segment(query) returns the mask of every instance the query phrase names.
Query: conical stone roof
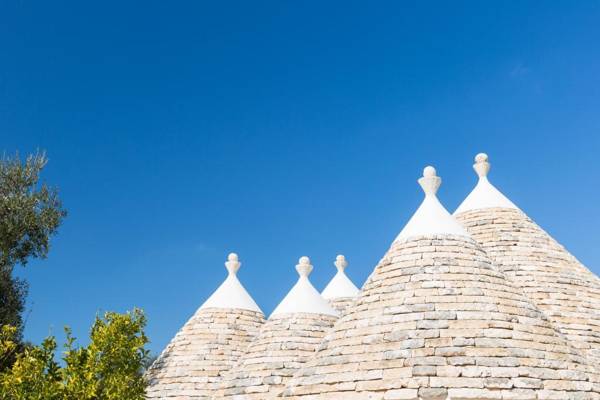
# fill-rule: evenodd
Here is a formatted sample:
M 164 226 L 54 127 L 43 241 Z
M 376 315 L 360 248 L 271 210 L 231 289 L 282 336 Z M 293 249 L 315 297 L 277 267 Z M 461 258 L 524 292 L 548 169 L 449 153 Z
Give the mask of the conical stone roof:
M 262 400 L 275 398 L 282 392 L 289 379 L 307 360 L 313 356 L 316 348 L 337 318 L 337 312 L 329 306 L 308 280 L 308 276 L 313 268 L 308 257 L 301 257 L 296 268 L 299 275 L 299 280 L 261 329 L 257 337 L 251 344 L 236 366 L 226 375 L 216 398 L 226 398 Z
M 149 384 L 146 398 L 151 399 L 196 400 L 212 398 L 218 388 L 223 373 L 230 369 L 244 352 L 250 342 L 257 334 L 264 321 L 264 315 L 240 283 L 236 274 L 241 265 L 236 254 L 232 253 L 225 264 L 229 274 L 224 282 L 179 331 L 152 366 L 147 373 Z
M 321 293 L 322 297 L 326 299 L 332 307 L 336 309 L 341 314 L 345 311 L 348 306 L 355 300 L 360 290 L 354 284 L 345 273 L 345 269 L 348 264 L 344 255 L 338 255 L 334 263 L 337 270 L 336 274 Z
M 584 266 L 561 245 L 489 183 L 487 176 L 490 168 L 487 155 L 479 154 L 475 159 L 474 168 L 479 176 L 479 181 L 476 187 L 455 213 L 456 217 L 479 243 L 496 263 L 548 317 L 568 339 L 571 344 L 585 352 L 594 365 L 600 366 L 600 279 Z M 471 201 L 474 199 L 495 198 L 497 201 Z
M 465 233 L 460 233 L 453 220 L 438 202 L 428 201 L 437 219 L 423 213 L 412 222 L 430 221 L 428 226 L 409 235 L 399 235 L 371 275 L 353 306 L 338 320 L 315 356 L 294 377 L 284 392 L 284 397 L 308 399 L 499 399 L 584 399 L 600 398 L 591 381 L 591 368 L 586 361 L 551 325 L 544 316 L 492 262 L 480 246 Z M 428 169 L 419 182 L 428 196 L 435 196 L 440 180 L 433 169 Z

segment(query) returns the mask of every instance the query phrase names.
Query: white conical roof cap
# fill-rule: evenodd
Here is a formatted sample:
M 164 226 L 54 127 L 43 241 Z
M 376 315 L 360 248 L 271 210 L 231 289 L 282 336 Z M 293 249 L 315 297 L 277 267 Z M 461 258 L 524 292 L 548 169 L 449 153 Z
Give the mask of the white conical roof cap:
M 296 265 L 296 269 L 300 276 L 297 282 L 290 291 L 275 309 L 271 315 L 272 318 L 275 315 L 290 313 L 306 313 L 323 314 L 337 316 L 338 312 L 329 305 L 328 303 L 314 287 L 309 280 L 308 276 L 311 272 L 313 268 L 308 257 L 304 256 L 299 259 L 299 264 Z
M 397 237 L 396 240 L 404 240 L 411 237 L 427 235 L 443 234 L 469 236 L 469 235 L 464 229 L 444 207 L 439 201 L 436 194 L 441 184 L 441 178 L 436 175 L 436 171 L 434 167 L 428 166 L 423 170 L 423 177 L 418 180 L 425 193 L 425 198 L 415 213 L 404 228 Z
M 321 293 L 322 297 L 328 300 L 341 298 L 356 297 L 360 291 L 348 277 L 345 273 L 345 269 L 348 264 L 344 255 L 338 255 L 334 263 L 337 269 L 337 273 L 336 274 Z
M 262 312 L 258 306 L 240 282 L 236 275 L 241 265 L 237 254 L 233 253 L 228 255 L 228 260 L 225 264 L 229 274 L 225 280 L 199 309 L 213 308 L 244 309 L 258 312 Z
M 476 186 L 460 205 L 454 213 L 455 214 L 477 209 L 492 208 L 507 208 L 518 209 L 518 207 L 513 203 L 494 186 L 489 181 L 487 177 L 491 166 L 488 160 L 488 156 L 484 153 L 480 153 L 475 158 L 475 163 L 473 167 L 479 176 L 479 180 Z

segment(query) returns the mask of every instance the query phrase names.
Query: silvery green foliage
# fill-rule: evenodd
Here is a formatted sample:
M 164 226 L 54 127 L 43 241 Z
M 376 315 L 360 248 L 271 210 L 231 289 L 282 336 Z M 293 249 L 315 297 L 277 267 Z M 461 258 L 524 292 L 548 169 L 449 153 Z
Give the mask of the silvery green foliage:
M 0 158 L 0 325 L 11 325 L 17 328 L 17 337 L 22 329 L 22 314 L 24 310 L 28 283 L 13 276 L 13 269 L 18 264 L 25 265 L 31 258 L 45 258 L 49 250 L 50 237 L 55 234 L 67 212 L 62 207 L 57 191 L 40 182 L 40 175 L 47 162 L 44 152 L 28 156 L 23 162 L 18 155 L 11 157 Z M 12 363 L 5 364 L 0 360 L 0 371 Z
M 48 160 L 43 152 L 28 156 L 23 163 L 19 156 L 12 157 L 4 157 L 0 162 L 0 268 L 11 269 L 18 264 L 25 265 L 30 258 L 45 258 L 49 250 L 49 239 L 57 230 L 67 212 L 63 208 L 56 189 L 48 186 L 44 183 L 40 183 L 40 174 Z

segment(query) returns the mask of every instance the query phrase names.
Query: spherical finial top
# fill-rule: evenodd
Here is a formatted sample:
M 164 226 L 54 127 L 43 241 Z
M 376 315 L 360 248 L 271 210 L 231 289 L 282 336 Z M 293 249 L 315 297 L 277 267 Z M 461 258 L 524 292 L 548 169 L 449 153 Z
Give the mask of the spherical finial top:
M 235 253 L 230 253 L 228 256 L 227 260 L 225 263 L 225 265 L 230 275 L 231 274 L 236 274 L 242 264 L 239 261 L 238 255 Z
M 426 196 L 435 196 L 441 184 L 441 178 L 436 175 L 436 169 L 432 166 L 426 166 L 423 171 L 423 177 L 418 180 L 418 182 L 421 186 L 425 192 Z
M 296 266 L 296 269 L 300 276 L 303 277 L 308 277 L 308 276 L 311 272 L 313 268 L 313 267 L 310 263 L 310 258 L 306 256 L 301 256 L 298 263 Z
M 488 161 L 488 155 L 484 153 L 480 153 L 475 156 L 475 163 L 473 167 L 477 174 L 480 178 L 485 178 L 489 172 L 490 168 L 490 164 Z
M 339 271 L 342 271 L 347 267 L 348 263 L 344 255 L 337 255 L 334 264 Z
M 436 175 L 436 169 L 432 166 L 428 166 L 424 168 L 423 172 L 423 176 L 427 178 L 430 177 L 435 177 Z
M 488 160 L 488 155 L 485 153 L 480 153 L 475 156 L 475 161 L 476 163 L 480 163 L 487 162 Z
M 310 258 L 307 256 L 301 256 L 299 260 L 299 264 L 310 264 Z

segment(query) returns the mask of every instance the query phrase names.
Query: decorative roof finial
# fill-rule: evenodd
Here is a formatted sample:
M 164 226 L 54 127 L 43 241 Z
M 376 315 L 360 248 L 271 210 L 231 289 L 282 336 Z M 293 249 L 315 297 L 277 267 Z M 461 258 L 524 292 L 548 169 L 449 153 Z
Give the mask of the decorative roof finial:
M 240 267 L 241 263 L 236 253 L 230 253 L 225 264 L 228 274 L 227 278 L 205 302 L 199 309 L 213 308 L 232 309 L 236 308 L 262 312 L 258 306 L 240 282 L 236 274 Z
M 431 166 L 426 166 L 423 171 L 423 177 L 418 180 L 418 182 L 425 192 L 426 196 L 435 196 L 441 184 L 441 178 L 437 176 L 435 168 Z
M 308 276 L 313 269 L 309 257 L 304 256 L 299 259 L 296 269 L 300 277 L 296 283 L 272 313 L 270 318 L 277 315 L 289 313 L 309 313 L 333 315 L 337 316 L 338 314 L 319 293 L 310 282 Z
M 484 153 L 480 153 L 475 156 L 475 163 L 473 167 L 479 178 L 476 186 L 460 205 L 454 213 L 456 215 L 465 212 L 478 209 L 495 208 L 505 208 L 518 209 L 518 207 L 499 191 L 494 185 L 490 183 L 487 177 L 491 166 L 488 160 L 488 155 Z
M 423 177 L 417 181 L 425 192 L 425 197 L 419 207 L 397 237 L 396 240 L 406 240 L 414 237 L 432 235 L 455 235 L 468 236 L 468 234 L 464 229 L 448 212 L 440 202 L 436 195 L 442 181 L 436 174 L 435 168 L 431 166 L 426 166 L 423 171 Z
M 308 277 L 308 275 L 312 272 L 313 268 L 314 267 L 310 264 L 310 260 L 309 257 L 305 256 L 301 257 L 300 256 L 299 262 L 296 266 L 297 271 L 301 277 Z
M 486 177 L 491 167 L 490 163 L 488 161 L 488 155 L 484 153 L 480 153 L 475 156 L 475 163 L 473 167 L 480 179 Z
M 344 255 L 337 255 L 334 264 L 338 270 L 339 271 L 341 272 L 344 271 L 348 264 L 348 263 L 346 260 Z
M 344 271 L 348 264 L 345 256 L 340 254 L 336 256 L 336 260 L 333 263 L 337 269 L 337 273 L 335 275 L 322 292 L 322 296 L 326 299 L 330 300 L 334 299 L 349 298 L 354 297 L 358 294 L 359 290 L 346 275 Z
M 230 275 L 235 275 L 239 269 L 241 265 L 241 262 L 239 262 L 238 255 L 235 253 L 230 253 L 228 256 L 228 261 L 224 263 Z

